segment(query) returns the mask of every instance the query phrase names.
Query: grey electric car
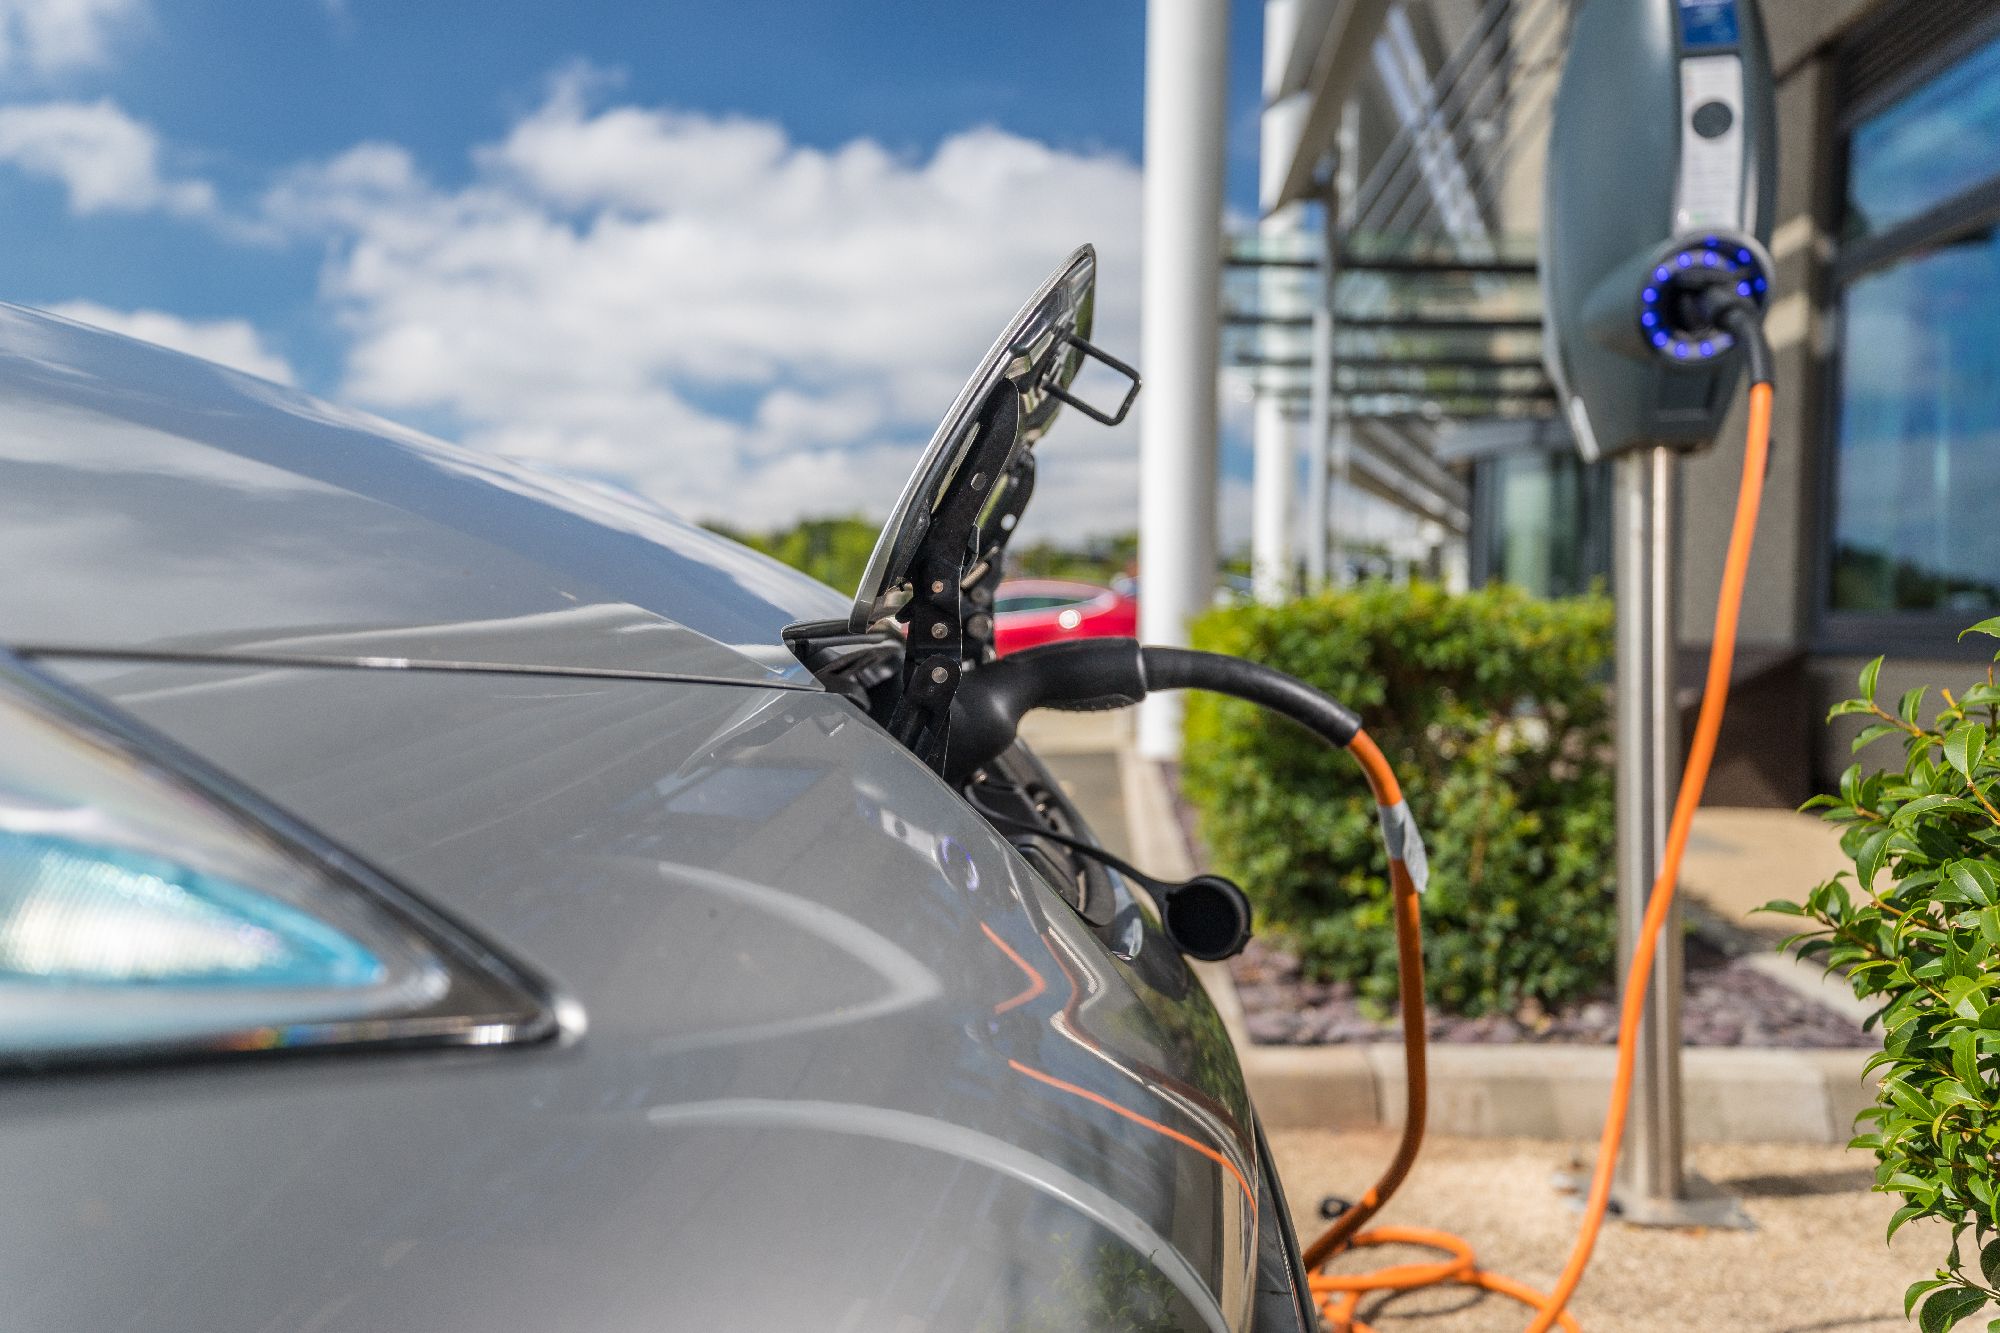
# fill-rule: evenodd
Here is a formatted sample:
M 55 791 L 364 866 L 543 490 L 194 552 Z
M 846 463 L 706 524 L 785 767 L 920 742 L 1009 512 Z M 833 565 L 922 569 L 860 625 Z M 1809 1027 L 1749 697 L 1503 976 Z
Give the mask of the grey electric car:
M 1273 1172 L 1222 1025 L 1142 886 L 1107 866 L 1057 786 L 1022 747 L 949 782 L 951 689 L 990 656 L 990 588 L 1033 477 L 1033 442 L 1072 397 L 1089 342 L 1095 259 L 1081 250 L 1036 294 L 975 373 L 901 497 L 856 600 L 625 497 L 518 469 L 206 363 L 27 310 L 0 306 L 0 1222 L 0 1328 L 53 1333 L 487 1333 L 494 1330 L 1294 1330 L 1312 1326 Z

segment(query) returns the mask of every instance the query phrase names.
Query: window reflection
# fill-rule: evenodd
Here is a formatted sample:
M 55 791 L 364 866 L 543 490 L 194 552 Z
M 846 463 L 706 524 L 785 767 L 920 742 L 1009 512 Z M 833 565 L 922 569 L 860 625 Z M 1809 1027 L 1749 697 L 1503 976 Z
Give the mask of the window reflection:
M 1844 294 L 1832 605 L 1838 611 L 1936 610 L 1965 614 L 2000 607 L 2000 523 L 1994 522 L 1994 500 L 2000 496 L 2000 242 L 1991 228 L 1919 253 L 1849 284 Z
M 2000 174 L 2000 39 L 1967 56 L 1854 130 L 1850 144 L 1845 236 L 1851 241 L 1879 234 L 1922 213 L 1980 181 Z

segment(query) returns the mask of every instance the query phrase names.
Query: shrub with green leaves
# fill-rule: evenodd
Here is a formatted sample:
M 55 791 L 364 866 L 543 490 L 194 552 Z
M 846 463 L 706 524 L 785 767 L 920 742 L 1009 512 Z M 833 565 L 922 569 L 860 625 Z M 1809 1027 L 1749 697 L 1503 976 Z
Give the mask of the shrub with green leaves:
M 1211 612 L 1194 628 L 1197 647 L 1249 658 L 1298 676 L 1358 710 L 1398 772 L 1429 849 L 1433 877 L 1424 904 L 1430 993 L 1440 1007 L 1459 1014 L 1517 1011 L 1530 1000 L 1549 1006 L 1587 994 L 1612 978 L 1615 958 L 1613 777 L 1608 760 L 1610 713 L 1604 677 L 1612 646 L 1612 608 L 1603 596 L 1545 602 L 1503 585 L 1455 596 L 1433 585 L 1378 582 L 1271 607 L 1245 606 Z M 1375 811 L 1353 761 L 1262 709 L 1204 694 L 1190 701 L 1183 782 L 1217 865 L 1244 884 L 1262 923 L 1297 948 L 1310 977 L 1351 982 L 1365 1001 L 1386 1008 L 1395 998 L 1394 936 Z
M 1875 699 L 1879 657 L 1860 674 L 1860 696 L 1837 705 L 1831 714 L 1869 717 L 1854 749 L 1894 737 L 1905 748 L 1901 766 L 1867 774 L 1858 762 L 1843 773 L 1838 796 L 1820 796 L 1807 804 L 1844 828 L 1841 845 L 1856 867 L 1813 890 L 1804 903 L 1774 902 L 1765 909 L 1809 918 L 1816 927 L 1786 942 L 1800 954 L 1843 970 L 1857 995 L 1881 1003 L 1875 1019 L 1886 1045 L 1869 1063 L 1883 1074 L 1877 1104 L 1862 1113 L 1865 1130 L 1852 1144 L 1873 1151 L 1878 1161 L 1876 1189 L 1901 1196 L 1888 1233 L 1917 1218 L 1938 1218 L 1951 1225 L 1951 1247 L 1935 1276 L 1911 1285 L 1905 1299 L 1925 1333 L 1939 1333 L 2000 1299 L 2000 1239 L 1994 1228 L 2000 1200 L 2000 930 L 2000 688 L 1993 669 L 1960 695 L 1945 689 L 1925 722 L 1926 688 L 1911 689 L 1891 712 Z M 2000 638 L 2000 617 L 1965 631 Z

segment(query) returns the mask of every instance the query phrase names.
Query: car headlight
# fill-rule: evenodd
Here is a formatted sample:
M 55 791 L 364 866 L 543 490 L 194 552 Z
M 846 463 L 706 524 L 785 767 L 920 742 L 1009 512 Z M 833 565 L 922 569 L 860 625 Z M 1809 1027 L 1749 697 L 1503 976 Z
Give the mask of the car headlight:
M 410 1043 L 493 1044 L 546 1039 L 561 1027 L 545 989 L 522 969 L 406 893 L 163 740 L 144 734 L 129 721 L 0 653 L 0 1063 L 15 1065 L 165 1054 Z

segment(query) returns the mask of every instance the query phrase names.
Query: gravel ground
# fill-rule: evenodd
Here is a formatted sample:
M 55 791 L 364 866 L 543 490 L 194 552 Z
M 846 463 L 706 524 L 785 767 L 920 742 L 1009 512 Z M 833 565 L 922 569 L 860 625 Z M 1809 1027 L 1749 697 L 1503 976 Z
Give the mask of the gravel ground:
M 1912 1223 L 1888 1247 L 1882 1238 L 1894 1200 L 1869 1191 L 1873 1161 L 1865 1154 L 1824 1146 L 1738 1144 L 1695 1147 L 1692 1165 L 1727 1193 L 1740 1197 L 1758 1229 L 1748 1232 L 1649 1229 L 1608 1225 L 1571 1309 L 1587 1333 L 1685 1333 L 1689 1330 L 1729 1330 L 1733 1333 L 1861 1333 L 1912 1328 L 1901 1318 L 1902 1289 L 1937 1266 L 1950 1239 L 1946 1227 Z M 1576 1215 L 1571 1202 L 1551 1188 L 1552 1175 L 1588 1160 L 1590 1147 L 1524 1141 L 1432 1139 L 1382 1221 L 1407 1225 L 1448 1227 L 1472 1242 L 1482 1266 L 1544 1289 L 1560 1270 L 1574 1233 Z M 1274 1132 L 1272 1144 L 1303 1239 L 1323 1225 L 1316 1206 L 1327 1192 L 1352 1196 L 1372 1180 L 1394 1147 L 1392 1132 Z M 1525 1309 L 1505 1299 L 1458 1287 L 1365 1302 L 1362 1315 L 1384 1333 L 1517 1333 L 1527 1322 Z M 1424 1251 L 1385 1247 L 1334 1267 L 1358 1269 L 1430 1257 Z M 1983 1327 L 1991 1311 L 1967 1321 L 1964 1328 Z
M 1683 1025 L 1685 1044 L 1696 1047 L 1725 1046 L 1812 1048 L 1869 1048 L 1879 1043 L 1849 1018 L 1816 1003 L 1721 952 L 1696 936 L 1687 939 Z M 1347 984 L 1304 981 L 1296 958 L 1268 941 L 1255 940 L 1230 966 L 1244 1009 L 1248 1033 L 1258 1043 L 1308 1045 L 1397 1040 L 1396 1020 L 1376 1021 L 1362 1012 Z M 1433 1014 L 1427 1028 L 1432 1041 L 1498 1043 L 1554 1042 L 1609 1045 L 1615 1041 L 1617 1013 L 1610 990 L 1603 995 L 1544 1014 L 1492 1015 L 1470 1019 Z

